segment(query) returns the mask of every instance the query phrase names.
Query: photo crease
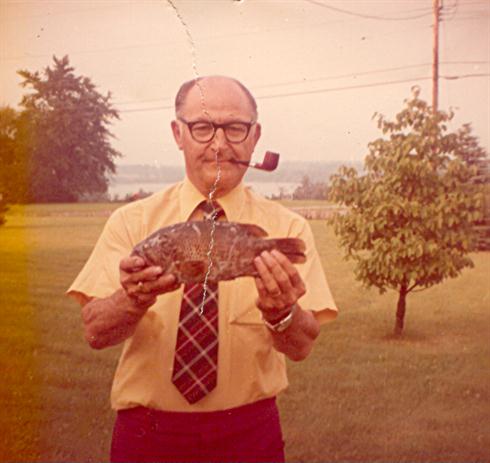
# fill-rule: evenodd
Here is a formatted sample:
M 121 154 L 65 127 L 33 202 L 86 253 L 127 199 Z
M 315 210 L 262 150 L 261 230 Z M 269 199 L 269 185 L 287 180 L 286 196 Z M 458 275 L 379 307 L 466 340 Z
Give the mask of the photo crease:
M 215 155 L 216 159 L 217 171 L 216 177 L 213 186 L 208 195 L 208 200 L 213 206 L 213 211 L 211 217 L 212 221 L 212 225 L 208 247 L 207 255 L 208 259 L 208 266 L 203 285 L 203 295 L 199 310 L 199 315 L 203 316 L 203 310 L 207 295 L 208 283 L 209 276 L 213 265 L 212 260 L 212 254 L 214 246 L 214 237 L 217 217 L 216 216 L 216 210 L 213 201 L 214 196 L 217 190 L 221 174 L 221 169 L 219 161 L 219 150 L 216 150 Z M 210 115 L 206 108 L 203 88 L 199 80 L 200 75 L 197 66 L 197 56 L 195 43 L 188 25 L 172 0 L 167 0 L 167 2 L 172 8 L 185 31 L 190 47 L 192 62 L 192 67 L 196 84 L 199 89 L 202 109 L 204 115 L 211 120 Z

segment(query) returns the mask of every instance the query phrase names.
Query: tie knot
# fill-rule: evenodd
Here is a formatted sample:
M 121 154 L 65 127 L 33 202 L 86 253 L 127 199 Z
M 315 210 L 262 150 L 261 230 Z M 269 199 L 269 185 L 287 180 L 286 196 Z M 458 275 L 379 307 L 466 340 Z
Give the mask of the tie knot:
M 224 211 L 220 205 L 215 201 L 211 201 L 207 200 L 200 203 L 200 207 L 203 212 L 204 220 L 216 220 L 222 215 L 224 215 Z

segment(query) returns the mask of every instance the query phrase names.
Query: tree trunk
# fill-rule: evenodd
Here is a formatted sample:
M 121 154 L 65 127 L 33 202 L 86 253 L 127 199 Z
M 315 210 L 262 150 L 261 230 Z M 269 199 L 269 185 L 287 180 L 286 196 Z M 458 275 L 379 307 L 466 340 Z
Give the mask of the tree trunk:
M 404 319 L 406 308 L 406 298 L 408 285 L 401 285 L 399 292 L 399 297 L 397 305 L 396 318 L 394 333 L 395 335 L 400 336 L 402 333 L 404 325 Z

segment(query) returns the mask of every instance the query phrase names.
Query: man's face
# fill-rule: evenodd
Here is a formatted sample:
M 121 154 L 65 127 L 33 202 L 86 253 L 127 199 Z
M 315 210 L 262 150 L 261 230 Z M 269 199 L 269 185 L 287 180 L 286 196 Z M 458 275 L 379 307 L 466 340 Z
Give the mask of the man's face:
M 204 195 L 208 195 L 216 181 L 219 172 L 220 177 L 217 185 L 216 196 L 222 196 L 234 188 L 241 180 L 248 167 L 230 162 L 231 159 L 249 162 L 260 135 L 260 124 L 252 125 L 246 139 L 239 143 L 232 143 L 228 141 L 222 128 L 217 129 L 213 138 L 207 142 L 199 142 L 192 137 L 189 127 L 182 121 L 178 119 L 172 122 L 172 129 L 177 145 L 184 153 L 187 175 L 190 180 Z M 242 89 L 233 81 L 223 78 L 216 77 L 202 80 L 190 90 L 178 117 L 190 123 L 200 121 L 218 124 L 227 124 L 233 122 L 243 122 L 248 123 L 255 122 L 255 117 L 252 106 Z

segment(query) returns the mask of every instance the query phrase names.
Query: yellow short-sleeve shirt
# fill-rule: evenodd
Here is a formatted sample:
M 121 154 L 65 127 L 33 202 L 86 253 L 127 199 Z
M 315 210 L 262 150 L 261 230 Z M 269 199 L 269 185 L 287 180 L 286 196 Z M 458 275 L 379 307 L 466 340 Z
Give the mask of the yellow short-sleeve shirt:
M 125 341 L 114 379 L 111 395 L 112 406 L 116 410 L 140 406 L 169 411 L 211 411 L 232 408 L 276 395 L 287 387 L 285 356 L 273 348 L 271 335 L 265 326 L 255 305 L 257 292 L 253 278 L 244 277 L 219 283 L 219 347 L 217 387 L 197 403 L 190 405 L 171 382 L 177 331 L 183 288 L 160 296 L 139 322 L 133 335 Z M 205 198 L 187 178 L 183 181 L 149 197 L 117 209 L 108 220 L 87 262 L 69 289 L 68 294 L 74 297 L 83 305 L 92 298 L 108 297 L 119 288 L 119 261 L 131 253 L 133 246 L 161 227 L 188 220 L 199 203 Z M 297 266 L 306 286 L 306 294 L 298 301 L 303 310 L 313 310 L 320 323 L 336 317 L 337 310 L 324 274 L 308 222 L 300 216 L 272 201 L 263 198 L 241 184 L 227 195 L 218 199 L 229 221 L 257 224 L 265 230 L 271 238 L 298 237 L 305 241 L 307 262 Z

